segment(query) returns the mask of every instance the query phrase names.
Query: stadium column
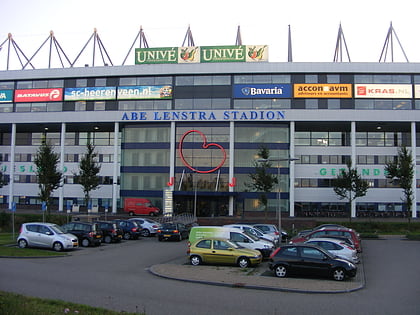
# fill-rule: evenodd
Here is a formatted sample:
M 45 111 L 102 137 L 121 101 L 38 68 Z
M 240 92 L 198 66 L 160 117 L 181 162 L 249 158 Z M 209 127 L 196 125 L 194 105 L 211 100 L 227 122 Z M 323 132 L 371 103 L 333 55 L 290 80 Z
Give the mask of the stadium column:
M 354 168 L 357 166 L 356 146 L 356 123 L 357 122 L 353 121 L 351 123 L 351 167 Z M 356 217 L 356 203 L 353 199 L 350 204 L 351 217 L 354 218 Z
M 416 164 L 417 160 L 416 147 L 416 124 L 415 122 L 411 122 L 411 148 L 413 160 L 414 168 L 414 174 L 412 184 L 413 197 L 412 206 L 412 218 L 416 218 L 417 216 L 417 197 L 416 199 L 417 193 L 417 184 L 416 186 L 417 179 Z
M 112 194 L 112 213 L 117 213 L 117 194 L 119 193 L 118 184 L 118 145 L 119 127 L 119 123 L 115 121 L 114 128 L 114 161 L 113 165 Z
M 66 128 L 66 124 L 62 122 L 61 126 L 61 130 L 60 151 L 60 171 L 63 172 L 63 175 L 60 182 L 59 193 L 59 212 L 62 212 L 64 207 L 64 176 L 65 176 L 64 172 L 64 168 L 65 148 L 65 142 Z
M 234 183 L 230 184 L 235 175 L 234 172 L 234 159 L 235 143 L 234 138 L 235 140 L 235 124 L 232 120 L 230 123 L 229 134 L 229 186 L 229 192 L 234 192 L 235 188 L 235 187 Z M 228 214 L 229 216 L 233 216 L 234 210 L 234 196 L 230 195 L 229 196 L 229 205 Z
M 14 182 L 15 162 L 15 156 L 16 136 L 16 125 L 14 122 L 12 125 L 11 140 L 10 161 L 10 173 L 9 178 L 10 176 L 9 187 L 9 209 L 12 209 L 13 198 L 14 194 Z
M 294 218 L 295 214 L 295 206 L 294 208 L 295 200 L 295 189 L 294 185 L 295 179 L 295 160 L 291 159 L 289 163 L 289 216 Z M 290 124 L 290 128 L 289 132 L 290 132 L 289 138 L 290 143 L 289 148 L 289 157 L 295 157 L 295 122 L 291 120 Z

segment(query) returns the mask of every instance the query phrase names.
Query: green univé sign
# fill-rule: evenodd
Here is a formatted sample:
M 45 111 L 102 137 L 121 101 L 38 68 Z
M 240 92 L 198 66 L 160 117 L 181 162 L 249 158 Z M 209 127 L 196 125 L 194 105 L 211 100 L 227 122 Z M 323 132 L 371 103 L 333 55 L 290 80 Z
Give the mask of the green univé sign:
M 135 49 L 135 64 L 148 64 L 187 63 L 202 63 L 225 62 L 263 62 L 268 61 L 268 49 L 267 45 L 234 45 L 232 46 L 203 46 L 181 47 L 144 48 L 139 48 Z

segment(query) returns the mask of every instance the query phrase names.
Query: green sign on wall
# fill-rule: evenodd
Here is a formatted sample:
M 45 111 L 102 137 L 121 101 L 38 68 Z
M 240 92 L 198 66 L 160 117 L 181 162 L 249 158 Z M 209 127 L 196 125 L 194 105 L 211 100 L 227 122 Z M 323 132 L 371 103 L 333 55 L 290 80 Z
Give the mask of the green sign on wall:
M 261 62 L 268 61 L 268 47 L 265 45 L 233 45 L 231 46 L 210 46 L 174 47 L 152 48 L 137 48 L 135 51 L 135 64 L 152 64 L 175 63 L 198 63 L 233 62 Z

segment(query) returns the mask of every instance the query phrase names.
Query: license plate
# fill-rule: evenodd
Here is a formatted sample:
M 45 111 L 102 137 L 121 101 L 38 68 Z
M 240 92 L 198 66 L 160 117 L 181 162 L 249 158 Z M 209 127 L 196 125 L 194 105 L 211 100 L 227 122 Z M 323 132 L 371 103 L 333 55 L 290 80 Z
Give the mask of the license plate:
M 122 238 L 122 235 L 118 235 L 118 238 Z
M 168 234 L 164 235 L 164 237 L 171 237 L 171 235 L 166 235 Z
M 101 236 L 99 235 L 97 235 L 96 238 L 101 238 Z

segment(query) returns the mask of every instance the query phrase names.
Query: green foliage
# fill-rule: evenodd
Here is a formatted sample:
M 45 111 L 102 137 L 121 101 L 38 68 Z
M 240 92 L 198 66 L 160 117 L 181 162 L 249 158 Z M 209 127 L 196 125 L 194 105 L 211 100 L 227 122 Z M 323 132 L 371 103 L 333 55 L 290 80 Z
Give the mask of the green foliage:
M 408 213 L 412 210 L 413 196 L 413 191 L 412 187 L 413 183 L 413 179 L 415 172 L 415 167 L 413 162 L 413 158 L 411 152 L 404 146 L 398 149 L 398 155 L 396 160 L 389 162 L 385 164 L 385 170 L 387 179 L 392 183 L 397 184 L 403 189 L 404 197 L 402 200 L 406 205 Z M 407 217 L 410 218 L 409 214 Z
M 54 148 L 49 142 L 43 141 L 36 154 L 34 162 L 37 168 L 36 173 L 38 182 L 39 190 L 40 188 L 39 194 L 40 200 L 46 202 L 49 206 L 51 199 L 51 195 L 53 191 L 57 189 L 60 185 L 63 174 L 57 170 L 59 159 L 59 155 L 54 152 Z
M 116 315 L 120 314 L 131 315 L 135 314 L 124 311 L 118 312 L 90 306 L 78 304 L 57 300 L 26 297 L 22 295 L 0 291 L 0 314 L 18 315 L 29 314 L 34 315 L 57 314 L 78 314 L 101 315 Z M 135 312 L 138 315 L 145 314 L 144 312 L 140 313 Z
M 362 179 L 356 168 L 351 168 L 351 160 L 347 164 L 347 170 L 342 170 L 333 181 L 333 186 L 334 192 L 338 195 L 340 199 L 346 199 L 350 203 L 356 198 L 365 196 L 367 192 L 368 186 L 368 182 Z
M 278 182 L 277 176 L 270 173 L 268 171 L 272 166 L 269 160 L 270 154 L 269 149 L 263 146 L 262 145 L 257 153 L 258 160 L 253 162 L 255 169 L 254 173 L 249 174 L 250 180 L 251 178 L 251 183 L 245 183 L 245 185 L 253 191 L 260 192 L 259 199 L 260 203 L 264 206 L 264 210 L 267 211 L 267 205 L 268 203 L 267 194 L 272 191 L 274 187 Z
M 95 151 L 95 146 L 88 142 L 86 146 L 86 153 L 79 163 L 79 174 L 75 174 L 76 180 L 78 184 L 82 185 L 85 198 L 85 204 L 88 205 L 90 197 L 90 192 L 98 188 L 99 184 L 99 178 L 98 174 L 99 174 L 101 167 L 96 161 L 97 155 Z

